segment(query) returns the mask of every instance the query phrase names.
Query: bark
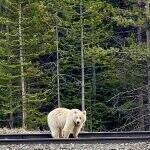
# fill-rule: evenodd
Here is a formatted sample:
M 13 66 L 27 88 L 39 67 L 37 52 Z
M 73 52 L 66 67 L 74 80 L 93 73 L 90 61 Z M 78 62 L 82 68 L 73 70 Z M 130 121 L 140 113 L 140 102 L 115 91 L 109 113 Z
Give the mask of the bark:
M 150 17 L 150 13 L 149 8 L 150 10 L 149 6 L 150 4 L 147 0 L 146 4 L 146 8 L 147 20 L 147 28 L 146 32 L 147 42 L 146 40 L 147 45 L 147 49 L 150 54 L 150 28 L 149 30 L 150 26 L 149 28 Z M 147 66 L 148 72 L 147 70 L 148 76 L 148 89 L 147 87 L 148 91 L 148 112 L 149 110 L 148 115 L 148 121 L 150 124 L 150 114 L 149 116 L 150 110 L 150 56 L 148 56 L 147 61 Z M 150 130 L 150 126 L 148 123 L 148 130 Z
M 26 96 L 25 85 L 24 70 L 24 65 L 23 54 L 23 50 L 22 35 L 22 25 L 21 27 L 22 19 L 22 7 L 20 3 L 19 6 L 19 42 L 20 58 L 20 63 L 21 69 L 20 67 L 21 71 L 21 84 L 22 100 L 22 128 L 26 129 L 24 128 L 26 128 L 26 123 L 25 123 L 27 115 L 26 108 Z
M 61 107 L 60 96 L 60 78 L 59 80 L 60 76 L 59 63 L 59 42 L 58 31 L 58 27 L 56 24 L 56 42 L 57 56 L 57 65 L 56 63 L 57 67 L 57 95 L 58 103 L 58 107 Z
M 92 98 L 94 104 L 96 100 L 96 72 L 95 65 L 95 61 L 93 58 L 92 67 Z
M 138 129 L 142 131 L 145 130 L 145 124 L 144 109 L 144 102 L 143 104 L 144 99 L 142 89 L 140 89 L 138 93 L 139 97 L 139 109 L 140 107 L 139 111 L 140 117 L 141 115 L 139 122 L 139 126 L 141 127 Z M 142 42 L 142 35 L 141 37 L 142 33 L 142 28 L 140 25 L 138 28 L 137 34 L 138 44 L 140 45 Z M 142 0 L 139 0 L 139 4 L 141 1 Z M 141 8 L 140 8 L 141 10 L 143 9 Z
M 82 77 L 82 81 L 81 85 L 82 89 L 82 102 L 81 103 L 83 112 L 85 109 L 85 82 L 84 75 L 85 77 L 84 72 L 84 50 L 83 35 L 83 12 L 82 7 L 83 9 L 83 4 L 82 0 L 80 0 L 80 22 L 81 34 L 80 38 L 81 46 L 81 65 Z
M 12 106 L 12 89 L 11 88 L 12 87 L 12 82 L 10 78 L 9 83 L 8 84 L 9 93 L 11 94 L 9 95 L 9 109 L 10 109 L 9 119 L 10 121 L 9 121 L 9 126 L 10 126 L 10 128 L 13 128 L 13 106 Z M 9 28 L 7 24 L 6 29 L 7 30 L 7 36 L 6 36 L 7 41 L 9 41 L 9 35 L 8 34 L 9 34 Z M 8 56 L 8 65 L 10 61 L 10 56 Z M 6 12 L 7 13 L 7 12 Z M 7 14 L 6 15 L 7 15 Z M 9 47 L 9 46 L 8 46 Z M 9 48 L 8 48 L 9 49 Z

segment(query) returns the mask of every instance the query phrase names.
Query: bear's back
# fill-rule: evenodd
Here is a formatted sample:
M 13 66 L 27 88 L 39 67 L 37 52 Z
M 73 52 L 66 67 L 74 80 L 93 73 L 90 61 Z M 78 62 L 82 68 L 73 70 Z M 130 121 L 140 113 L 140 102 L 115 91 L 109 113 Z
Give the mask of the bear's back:
M 62 128 L 63 128 L 66 122 L 66 120 L 67 116 L 70 111 L 69 109 L 65 108 L 57 108 L 53 110 L 48 114 L 48 122 L 49 126 L 54 126 L 57 127 L 55 126 Z

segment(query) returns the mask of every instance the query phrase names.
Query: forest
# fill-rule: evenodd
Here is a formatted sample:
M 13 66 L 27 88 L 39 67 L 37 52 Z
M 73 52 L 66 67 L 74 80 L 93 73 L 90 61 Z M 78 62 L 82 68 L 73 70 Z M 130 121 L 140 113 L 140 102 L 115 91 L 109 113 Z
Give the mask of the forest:
M 57 0 L 1 0 L 0 3 L 0 128 L 6 127 L 9 128 L 24 128 L 30 130 L 47 130 L 47 114 L 56 107 L 76 108 L 87 111 L 87 121 L 84 129 L 87 131 L 131 131 L 150 130 L 150 0 Z

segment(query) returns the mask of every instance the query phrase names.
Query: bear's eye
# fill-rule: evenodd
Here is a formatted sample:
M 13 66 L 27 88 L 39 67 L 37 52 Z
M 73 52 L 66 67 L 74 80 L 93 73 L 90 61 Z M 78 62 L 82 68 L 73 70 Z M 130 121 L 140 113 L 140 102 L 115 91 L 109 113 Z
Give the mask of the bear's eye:
M 81 119 L 81 117 L 78 118 Z

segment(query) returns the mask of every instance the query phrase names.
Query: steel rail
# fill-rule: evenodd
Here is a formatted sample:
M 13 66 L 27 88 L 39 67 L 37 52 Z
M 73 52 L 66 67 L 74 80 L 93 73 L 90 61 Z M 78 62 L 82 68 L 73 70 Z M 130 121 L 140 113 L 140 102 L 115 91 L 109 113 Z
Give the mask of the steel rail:
M 70 143 L 85 144 L 103 143 L 118 142 L 148 142 L 149 144 L 150 140 L 150 131 L 133 131 L 129 132 L 84 132 L 79 134 L 79 138 L 60 139 L 55 139 L 51 138 L 51 134 L 48 132 L 42 133 L 36 134 L 38 133 L 26 134 L 28 133 L 18 134 L 1 134 L 0 137 L 0 145 L 5 144 L 72 144 Z
M 74 138 L 65 139 L 61 139 L 45 138 L 38 138 L 22 139 L 0 139 L 0 145 L 3 144 L 30 144 L 28 143 L 33 144 L 69 144 L 74 143 L 81 144 L 85 143 L 83 144 L 88 144 L 93 143 L 91 144 L 98 143 L 102 143 L 111 142 L 109 143 L 114 142 L 112 143 L 117 142 L 150 142 L 150 136 L 146 137 L 100 137 L 96 138 L 98 137 L 92 138 L 94 137 L 90 138 L 80 138 L 72 139 Z
M 80 144 L 89 144 L 93 145 L 98 144 L 105 144 L 109 145 L 114 144 L 120 145 L 118 144 L 133 144 L 138 143 L 140 142 L 145 144 L 150 143 L 150 131 L 143 131 L 141 132 L 134 131 L 130 132 L 88 132 L 80 133 L 79 138 L 70 138 L 66 139 L 62 138 L 58 139 L 51 138 L 51 134 L 48 132 L 42 133 L 36 134 L 38 133 L 26 134 L 28 133 L 16 134 L 1 134 L 0 137 L 0 146 L 7 147 L 7 146 L 10 148 L 12 144 L 12 148 L 17 146 L 15 145 L 17 145 L 20 147 L 28 145 L 29 146 L 34 147 L 35 145 L 40 146 L 46 144 L 50 148 L 52 144 L 52 148 L 55 144 L 61 145 L 63 148 L 63 144 L 66 144 L 72 146 L 78 145 L 80 147 L 79 143 Z
M 79 134 L 79 138 L 100 138 L 105 137 L 103 138 L 108 137 L 126 137 L 124 138 L 129 137 L 150 137 L 150 131 L 131 131 L 129 132 L 83 132 Z M 29 139 L 37 138 L 35 139 L 42 138 L 52 138 L 50 132 L 45 132 L 41 133 L 33 133 L 27 134 L 29 133 L 24 133 L 18 134 L 20 133 L 10 134 L 0 134 L 0 139 L 27 139 L 31 138 Z

